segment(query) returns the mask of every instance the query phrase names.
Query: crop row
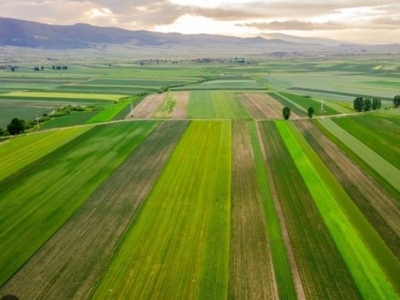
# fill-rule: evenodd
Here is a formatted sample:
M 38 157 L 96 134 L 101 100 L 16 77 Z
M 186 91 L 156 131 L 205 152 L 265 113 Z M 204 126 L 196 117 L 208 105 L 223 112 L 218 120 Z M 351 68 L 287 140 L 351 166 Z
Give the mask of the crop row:
M 372 297 L 390 299 L 397 297 L 395 289 L 399 288 L 398 280 L 399 274 L 398 261 L 383 242 L 343 189 L 309 145 L 292 124 L 291 128 L 285 122 L 278 122 L 277 126 L 293 159 L 307 186 L 321 215 L 353 277 L 363 298 Z
M 138 144 L 145 137 L 156 127 L 156 122 L 139 124 L 122 123 L 110 126 L 99 126 L 93 129 L 83 142 L 79 137 L 48 155 L 56 157 L 51 158 L 43 157 L 44 163 L 39 165 L 34 163 L 32 169 L 28 164 L 29 172 L 21 172 L 9 189 L 2 189 L 0 196 L 0 209 L 2 213 L 0 217 L 1 230 L 0 259 L 0 283 L 2 284 L 54 233 L 88 197 L 110 174 Z
M 16 294 L 22 298 L 34 298 L 44 294 L 48 298 L 57 299 L 61 294 L 63 299 L 86 298 L 102 275 L 104 270 L 114 254 L 123 236 L 163 168 L 186 126 L 186 122 L 164 122 L 159 126 L 146 138 L 141 143 L 143 136 L 135 136 L 130 142 L 136 144 L 140 143 L 123 163 L 96 190 L 84 204 L 76 212 L 11 279 L 1 290 L 10 294 Z M 19 289 L 21 285 L 25 286 L 23 290 Z M 122 127 L 121 130 L 132 129 Z
M 263 122 L 261 126 L 269 164 L 274 178 L 274 183 L 287 230 L 304 293 L 306 298 L 337 299 L 354 299 L 359 297 L 357 288 L 315 204 L 312 196 L 306 184 L 304 176 L 297 168 L 295 162 L 288 149 L 296 146 L 286 136 L 282 135 L 281 126 L 286 123 L 279 123 Z
M 161 297 L 167 295 L 173 298 L 191 298 L 219 299 L 226 298 L 228 285 L 229 232 L 230 206 L 231 139 L 229 122 L 199 122 L 191 123 L 177 146 L 163 172 L 155 185 L 119 249 L 116 256 L 93 295 L 94 299 L 102 299 L 106 297 L 138 299 Z
M 318 153 L 320 157 L 335 177 L 351 198 L 392 251 L 399 259 L 400 255 L 400 225 L 398 221 L 400 218 L 400 203 L 395 199 L 381 186 L 366 173 L 357 163 L 352 160 L 333 142 L 324 135 L 318 128 L 308 121 L 298 121 L 296 123 L 301 130 L 308 143 L 313 147 L 314 151 Z
M 264 212 L 257 174 L 253 151 L 251 144 L 251 138 L 249 132 L 248 124 L 243 121 L 238 121 L 233 123 L 232 139 L 232 184 L 231 217 L 230 260 L 229 267 L 230 271 L 229 290 L 229 298 L 236 299 L 248 298 L 253 299 L 259 298 L 264 299 L 277 297 L 275 278 L 270 250 L 270 246 L 265 225 L 266 222 Z M 263 167 L 262 155 L 260 167 Z M 278 243 L 274 239 L 273 244 Z M 288 276 L 290 281 L 290 270 Z

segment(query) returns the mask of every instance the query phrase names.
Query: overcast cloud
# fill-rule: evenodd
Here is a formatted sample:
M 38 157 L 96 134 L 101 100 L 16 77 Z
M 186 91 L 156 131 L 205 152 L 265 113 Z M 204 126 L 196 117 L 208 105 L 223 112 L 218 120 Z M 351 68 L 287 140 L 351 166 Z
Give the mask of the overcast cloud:
M 207 33 L 226 34 L 244 36 L 256 36 L 266 33 L 277 32 L 302 36 L 315 36 L 358 41 L 361 35 L 365 41 L 395 43 L 400 42 L 400 4 L 398 0 L 357 0 L 353 1 L 337 0 L 323 2 L 315 0 L 298 1 L 292 0 L 251 1 L 241 0 L 216 0 L 212 1 L 202 0 L 161 0 L 157 1 L 135 0 L 10 0 L 0 2 L 0 16 L 8 17 L 62 25 L 78 23 L 87 23 L 99 26 L 113 26 L 136 30 L 142 29 L 168 32 L 175 31 L 186 33 Z

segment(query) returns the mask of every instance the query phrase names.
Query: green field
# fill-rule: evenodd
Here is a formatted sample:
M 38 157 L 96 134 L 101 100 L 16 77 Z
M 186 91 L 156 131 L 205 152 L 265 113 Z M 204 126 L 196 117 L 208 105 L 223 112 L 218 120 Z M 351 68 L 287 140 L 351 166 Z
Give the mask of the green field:
M 186 86 L 179 88 L 175 88 L 172 90 L 265 90 L 265 87 L 255 81 L 246 79 L 233 79 L 229 80 L 213 80 L 204 82 L 200 84 Z
M 280 123 L 264 122 L 262 126 L 268 160 L 273 175 L 274 186 L 282 213 L 290 239 L 300 277 L 303 284 L 304 293 L 306 298 L 341 299 L 353 299 L 359 297 L 358 289 L 353 280 L 315 204 L 311 193 L 305 183 L 303 176 L 297 168 L 288 148 L 285 144 L 285 137 L 280 135 Z M 340 278 L 334 275 L 340 273 Z
M 121 245 L 116 257 L 112 262 L 93 295 L 93 299 L 114 298 L 137 298 L 160 297 L 167 294 L 172 297 L 215 299 L 227 298 L 228 277 L 230 198 L 230 184 L 231 160 L 230 149 L 231 143 L 229 122 L 199 122 L 191 123 L 171 157 L 166 167 L 146 201 L 133 225 Z M 128 281 L 132 275 L 136 277 L 134 281 Z
M 260 54 L 245 58 L 245 65 L 230 57 L 215 60 L 153 59 L 156 49 L 145 54 L 148 59 L 139 60 L 133 47 L 129 56 L 103 57 L 103 52 L 93 48 L 91 58 L 52 51 L 39 59 L 35 53 L 13 54 L 3 66 L 16 65 L 14 73 L 8 68 L 0 70 L 0 126 L 4 129 L 14 116 L 28 121 L 53 111 L 59 114 L 18 136 L 8 136 L 8 132 L 0 131 L 0 298 L 10 295 L 25 299 L 400 299 L 400 145 L 400 110 L 391 108 L 393 97 L 398 94 L 400 65 L 394 56 L 376 56 L 369 53 L 334 56 L 303 57 Z M 351 104 L 356 96 L 381 97 L 384 106 L 379 112 L 355 113 Z M 68 65 L 68 70 L 51 70 L 56 58 Z M 294 114 L 288 121 L 283 121 L 282 110 L 287 105 Z M 306 116 L 309 106 L 315 109 L 314 120 Z M 30 64 L 45 66 L 43 71 L 35 72 Z
M 7 190 L 0 193 L 0 208 L 3 213 L 0 217 L 1 231 L 1 256 L 0 263 L 3 267 L 0 271 L 0 279 L 1 285 L 53 234 L 73 213 L 86 199 L 110 174 L 137 145 L 140 141 L 154 129 L 157 123 L 130 124 L 121 124 L 110 126 L 93 128 L 80 138 L 71 140 L 72 147 L 64 147 L 66 152 L 45 163 L 38 166 L 32 174 L 22 173 L 19 180 L 15 180 Z M 130 142 L 131 138 L 134 142 Z
M 302 148 L 299 144 L 305 145 L 300 136 L 284 122 L 278 122 L 277 126 L 280 133 L 319 210 L 324 220 L 356 283 L 363 298 L 395 299 L 397 290 L 399 286 L 398 277 L 390 277 L 399 272 L 398 261 L 393 259 L 394 265 L 389 262 L 393 256 L 369 226 L 354 206 L 350 198 L 346 197 L 340 186 L 331 176 L 323 163 L 316 159 L 316 154 L 309 148 Z M 389 253 L 389 257 L 381 257 L 387 254 L 380 251 Z M 386 266 L 379 265 L 386 260 Z M 380 256 L 376 257 L 374 252 L 378 252 Z M 347 218 L 351 215 L 352 219 Z
M 188 117 L 194 119 L 210 119 L 214 118 L 219 119 L 250 119 L 252 118 L 250 114 L 240 102 L 234 93 L 222 91 L 191 91 L 188 108 Z

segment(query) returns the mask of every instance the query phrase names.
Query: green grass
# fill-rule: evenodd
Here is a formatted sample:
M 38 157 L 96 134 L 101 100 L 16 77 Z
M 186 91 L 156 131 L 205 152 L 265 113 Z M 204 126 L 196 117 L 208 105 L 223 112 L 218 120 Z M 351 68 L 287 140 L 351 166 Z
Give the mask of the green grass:
M 281 95 L 289 99 L 295 103 L 300 105 L 304 109 L 307 111 L 309 107 L 313 107 L 315 111 L 315 116 L 332 115 L 338 114 L 338 111 L 334 110 L 330 105 L 326 103 L 327 101 L 324 102 L 323 112 L 322 110 L 321 112 L 321 102 L 312 98 L 305 96 L 293 94 L 282 92 L 280 92 Z
M 153 115 L 153 117 L 158 118 L 171 118 L 176 104 L 176 101 L 170 93 L 167 93 L 167 94 L 164 99 L 164 100 L 157 109 Z
M 283 139 L 317 206 L 356 283 L 363 298 L 368 299 L 397 299 L 400 286 L 399 263 L 344 191 L 340 185 L 294 126 L 289 126 L 287 122 L 275 122 Z
M 264 86 L 255 81 L 246 79 L 233 79 L 229 80 L 214 80 L 201 83 L 202 84 L 191 85 L 179 88 L 175 88 L 172 90 L 265 90 Z
M 50 120 L 40 124 L 40 129 L 52 129 L 57 128 L 74 126 L 84 124 L 89 120 L 95 116 L 99 112 L 97 111 L 92 111 L 88 112 L 72 112 L 71 114 L 63 116 L 53 118 Z
M 400 124 L 394 120 L 377 116 L 373 114 L 367 114 L 353 118 L 339 118 L 333 119 L 333 121 L 348 132 L 390 163 L 399 169 L 400 169 L 400 162 L 399 158 L 400 154 L 400 145 L 397 143 L 400 135 Z
M 251 119 L 252 117 L 250 114 L 240 102 L 233 92 L 219 91 L 191 91 L 188 108 L 188 114 L 189 118 L 200 119 L 214 119 L 212 118 L 221 119 Z
M 0 194 L 0 238 L 2 242 L 0 246 L 0 286 L 36 252 L 41 245 L 74 213 L 90 195 L 114 170 L 149 133 L 159 124 L 155 122 L 143 122 L 139 123 L 124 123 L 97 127 L 87 132 L 86 139 L 76 139 L 71 141 L 70 147 L 64 147 L 66 152 L 57 154 L 53 159 L 49 159 L 44 163 L 30 170 L 31 174 L 20 173 L 20 181 L 14 180 L 9 189 L 3 190 Z M 78 141 L 76 145 L 74 141 Z
M 367 146 L 361 141 L 342 128 L 330 119 L 319 120 L 319 123 L 336 137 L 362 160 L 374 170 L 385 180 L 391 185 L 398 191 L 400 191 L 400 181 L 396 179 L 400 177 L 400 170 L 395 167 L 384 158 Z
M 188 118 L 199 119 L 211 119 L 215 117 L 216 113 L 213 104 L 211 96 L 211 92 L 207 91 L 194 91 L 190 92 L 188 108 L 187 110 Z
M 1 96 L 1 98 L 6 99 L 12 99 L 10 98 L 19 99 L 42 99 L 56 100 L 61 99 L 65 101 L 67 99 L 83 100 L 87 100 L 118 101 L 124 95 L 118 94 L 96 94 L 76 93 L 72 93 L 50 92 L 26 92 L 11 92 Z
M 212 92 L 211 95 L 216 114 L 216 118 L 227 119 L 251 119 L 252 117 L 237 98 L 234 93 L 230 92 Z
M 273 174 L 268 174 L 265 165 L 266 163 L 262 152 L 257 128 L 255 122 L 247 122 L 249 130 L 256 168 L 257 178 L 264 212 L 265 224 L 270 245 L 269 245 L 271 253 L 274 269 L 279 297 L 282 299 L 292 299 L 296 298 L 296 294 L 291 270 L 285 246 L 279 221 L 269 185 L 270 178 Z M 263 143 L 268 143 L 266 138 Z
M 0 181 L 13 174 L 24 167 L 32 163 L 38 159 L 50 153 L 59 147 L 75 138 L 90 129 L 90 127 L 85 128 L 74 128 L 63 130 L 59 130 L 50 132 L 46 132 L 24 136 L 19 136 L 9 139 L 8 142 L 0 145 L 0 157 L 2 158 L 2 162 L 0 166 Z
M 35 120 L 37 116 L 42 116 L 42 114 L 48 114 L 55 109 L 47 107 L 37 107 L 17 106 L 16 103 L 13 105 L 2 105 L 0 101 L 0 128 L 6 130 L 12 119 L 15 118 L 21 119 L 26 121 Z
M 290 154 L 277 128 L 273 122 L 262 122 L 262 126 L 265 139 L 265 145 L 271 172 L 273 176 L 273 180 L 285 225 L 299 274 L 306 299 L 356 299 L 360 298 L 357 287 L 320 214 L 307 187 Z
M 306 109 L 287 98 L 283 96 L 276 92 L 270 92 L 272 93 L 268 93 L 268 94 L 284 106 L 286 107 L 286 106 L 290 108 L 292 112 L 301 117 L 303 117 L 307 116 L 307 109 Z
M 121 101 L 117 103 L 110 105 L 99 112 L 86 122 L 86 124 L 90 124 L 97 123 L 105 122 L 113 120 L 120 112 L 130 105 L 130 103 L 132 102 L 124 100 L 126 101 Z
M 148 198 L 143 206 L 110 266 L 93 294 L 93 299 L 115 298 L 140 299 L 169 297 L 173 299 L 223 299 L 227 297 L 228 283 L 228 272 L 230 220 L 231 129 L 231 122 L 217 122 L 193 121 L 189 126 Z

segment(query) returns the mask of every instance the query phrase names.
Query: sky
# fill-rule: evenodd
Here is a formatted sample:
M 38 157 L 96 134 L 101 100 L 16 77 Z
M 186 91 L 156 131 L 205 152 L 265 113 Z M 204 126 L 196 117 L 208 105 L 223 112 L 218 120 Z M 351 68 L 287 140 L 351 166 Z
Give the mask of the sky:
M 86 23 L 97 26 L 111 26 L 134 30 L 148 30 L 164 32 L 178 32 L 186 34 L 206 33 L 244 37 L 264 36 L 268 38 L 270 33 L 278 33 L 304 37 L 319 37 L 348 42 L 372 44 L 395 43 L 400 43 L 400 0 L 327 0 L 323 1 L 315 0 L 267 0 L 263 1 L 251 0 L 160 0 L 153 1 L 139 0 L 8 0 L 0 2 L 0 16 L 27 20 L 58 25 L 71 25 L 77 23 Z

